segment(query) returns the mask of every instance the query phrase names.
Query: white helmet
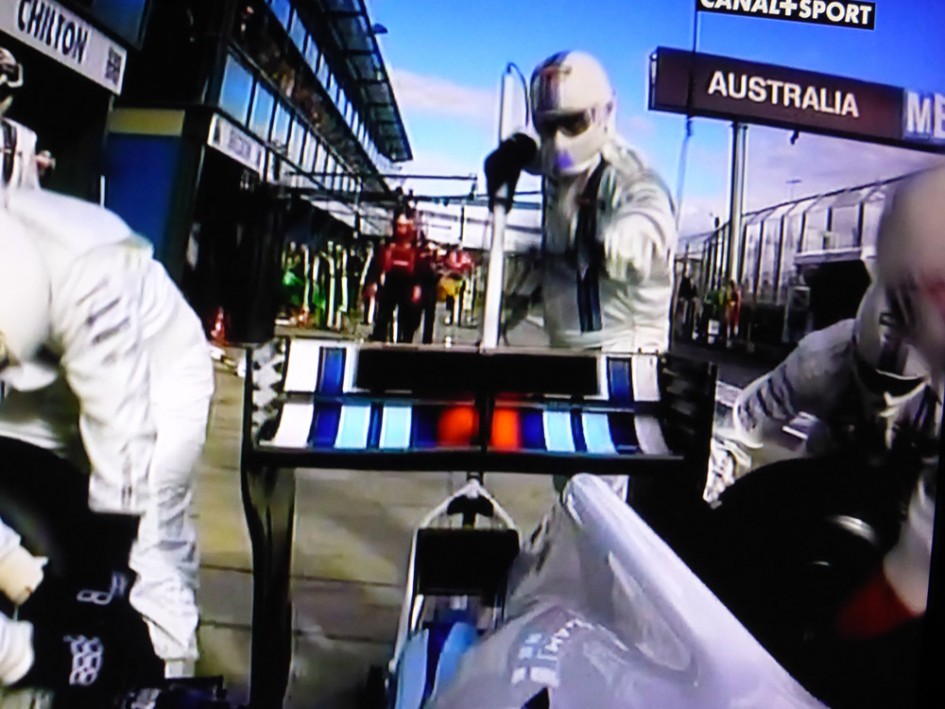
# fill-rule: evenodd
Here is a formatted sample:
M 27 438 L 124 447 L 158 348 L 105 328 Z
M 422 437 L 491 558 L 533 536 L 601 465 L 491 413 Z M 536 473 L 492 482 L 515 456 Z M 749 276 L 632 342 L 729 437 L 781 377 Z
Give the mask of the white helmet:
M 894 311 L 903 323 L 907 338 L 938 373 L 945 369 L 945 168 L 937 168 L 910 179 L 901 185 L 888 200 L 882 216 L 877 237 L 876 256 L 877 278 L 885 288 Z
M 50 324 L 50 279 L 45 265 L 39 253 L 22 227 L 0 209 L 0 378 L 6 379 L 23 364 L 28 363 L 36 354 L 48 336 Z
M 888 299 L 885 291 L 879 284 L 873 284 L 866 292 L 859 307 L 854 326 L 854 342 L 855 378 L 865 399 L 876 409 L 881 411 L 892 410 L 900 403 L 913 395 L 915 391 L 927 381 L 929 370 L 925 361 L 907 339 L 908 334 L 894 307 Z
M 13 100 L 12 91 L 22 86 L 23 82 L 23 74 L 22 67 L 17 61 L 12 53 L 6 49 L 0 46 L 0 117 L 2 117 L 8 109 Z
M 606 72 L 595 58 L 585 52 L 562 52 L 554 55 L 536 67 L 531 80 L 531 103 L 533 124 L 541 139 L 541 153 L 543 173 L 572 175 L 581 173 L 591 167 L 614 129 L 615 111 L 615 96 Z

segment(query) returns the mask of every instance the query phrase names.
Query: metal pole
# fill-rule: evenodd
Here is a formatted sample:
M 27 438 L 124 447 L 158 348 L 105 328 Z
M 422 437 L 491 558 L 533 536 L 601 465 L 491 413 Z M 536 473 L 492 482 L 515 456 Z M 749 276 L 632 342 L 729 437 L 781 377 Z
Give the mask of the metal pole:
M 333 329 L 335 318 L 334 312 L 335 308 L 335 273 L 334 250 L 334 245 L 329 242 L 327 253 L 325 254 L 328 270 L 328 283 L 326 297 L 326 319 L 328 329 Z
M 483 349 L 495 349 L 498 345 L 501 322 L 501 304 L 504 285 L 504 237 L 507 213 L 503 202 L 509 197 L 507 187 L 503 186 L 497 194 L 497 204 L 493 210 L 492 235 L 488 264 L 481 345 Z M 511 69 L 507 67 L 501 81 L 500 96 L 500 109 L 498 131 L 499 143 L 505 138 L 506 126 L 506 107 L 509 103 L 505 95 L 514 87 Z
M 786 238 L 786 227 L 787 215 L 781 217 L 780 232 L 776 262 L 774 287 L 775 297 L 775 303 L 779 303 L 779 295 L 781 287 L 784 249 Z
M 497 204 L 493 211 L 492 242 L 489 254 L 485 297 L 482 339 L 482 349 L 494 349 L 498 346 L 501 316 L 501 308 L 502 292 L 504 284 L 504 233 L 507 214 L 503 205 Z M 500 201 L 503 195 L 504 187 L 500 192 Z
M 746 270 L 745 266 L 747 259 L 746 255 L 748 242 L 748 226 L 742 223 L 741 232 L 738 240 L 740 244 L 737 270 L 736 283 L 740 286 L 746 278 Z
M 340 302 L 341 311 L 346 312 L 349 310 L 349 285 L 347 261 L 348 261 L 348 253 L 346 248 L 340 248 Z
M 516 88 L 516 78 L 512 71 L 511 65 L 508 65 L 502 77 L 500 92 L 500 106 L 498 139 L 500 143 L 507 138 L 511 132 L 514 122 L 509 114 L 512 114 L 514 103 L 511 99 Z
M 800 254 L 803 253 L 805 240 L 806 230 L 807 213 L 808 212 L 804 211 L 801 216 L 800 230 L 798 240 L 796 254 Z
M 762 265 L 763 253 L 765 246 L 765 222 L 761 221 L 759 229 L 758 243 L 755 261 L 753 297 L 756 303 L 758 301 L 762 271 Z
M 728 244 L 726 259 L 726 280 L 734 278 L 737 271 L 736 254 L 738 253 L 737 242 L 741 234 L 745 173 L 745 162 L 747 135 L 747 125 L 735 121 L 733 125 L 733 145 L 731 175 Z
M 504 138 L 504 123 L 506 98 L 506 94 L 508 83 L 509 74 L 506 72 L 501 79 L 500 88 L 498 126 L 498 138 L 500 144 Z
M 860 248 L 863 244 L 863 230 L 865 219 L 865 202 L 860 202 L 858 206 L 858 212 L 856 232 L 854 236 L 854 245 Z
M 302 246 L 303 258 L 303 277 L 304 281 L 303 294 L 303 300 L 301 306 L 301 310 L 307 313 L 310 311 L 310 305 L 312 301 L 312 280 L 310 277 L 310 270 L 312 267 L 312 258 L 310 252 L 310 248 L 307 244 Z

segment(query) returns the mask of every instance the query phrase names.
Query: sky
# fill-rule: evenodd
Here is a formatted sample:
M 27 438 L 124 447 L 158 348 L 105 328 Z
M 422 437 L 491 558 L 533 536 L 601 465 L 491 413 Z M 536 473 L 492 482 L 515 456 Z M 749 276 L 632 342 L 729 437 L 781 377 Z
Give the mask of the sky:
M 696 0 L 547 0 L 540 2 L 521 0 L 367 0 L 370 18 L 389 30 L 378 37 L 415 158 L 401 167 L 404 174 L 480 174 L 479 189 L 483 190 L 482 162 L 498 141 L 498 100 L 501 77 L 508 62 L 515 62 L 527 79 L 538 62 L 560 50 L 579 49 L 595 55 L 607 70 L 617 94 L 618 130 L 659 171 L 675 196 L 685 127 L 685 116 L 647 110 L 647 59 L 657 46 L 691 49 Z M 876 0 L 874 31 L 700 12 L 697 51 L 945 94 L 945 3 L 941 0 Z M 791 146 L 789 131 L 751 125 L 748 132 L 748 158 L 745 203 L 747 211 L 795 197 L 907 173 L 944 159 L 928 154 L 805 133 Z M 731 126 L 727 121 L 696 118 L 688 145 L 681 209 L 681 234 L 708 230 L 715 214 L 727 219 Z M 409 180 L 405 185 L 420 194 L 459 194 L 468 192 L 469 184 Z M 519 191 L 538 189 L 535 180 L 523 177 Z M 524 119 L 524 96 L 518 93 L 519 115 Z

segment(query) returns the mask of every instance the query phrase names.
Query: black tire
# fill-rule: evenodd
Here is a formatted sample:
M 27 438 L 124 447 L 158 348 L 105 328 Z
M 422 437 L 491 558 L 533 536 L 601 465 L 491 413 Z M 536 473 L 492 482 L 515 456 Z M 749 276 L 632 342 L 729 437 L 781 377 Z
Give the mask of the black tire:
M 137 517 L 91 513 L 88 507 L 88 477 L 69 463 L 50 452 L 14 439 L 0 438 L 0 519 L 20 535 L 23 546 L 36 556 L 46 556 L 49 560 L 44 571 L 47 578 L 58 580 L 94 577 L 101 569 L 125 568 L 137 531 Z
M 891 699 L 888 667 L 902 667 L 904 657 L 916 657 L 920 633 L 908 630 L 889 639 L 863 644 L 840 642 L 832 626 L 843 600 L 874 571 L 897 539 L 904 509 L 901 491 L 889 471 L 868 468 L 849 457 L 790 460 L 752 472 L 723 493 L 706 534 L 713 550 L 703 555 L 698 574 L 774 657 L 810 690 L 835 707 L 856 705 L 864 697 Z M 897 697 L 906 691 L 900 681 Z M 903 670 L 899 678 L 913 676 Z

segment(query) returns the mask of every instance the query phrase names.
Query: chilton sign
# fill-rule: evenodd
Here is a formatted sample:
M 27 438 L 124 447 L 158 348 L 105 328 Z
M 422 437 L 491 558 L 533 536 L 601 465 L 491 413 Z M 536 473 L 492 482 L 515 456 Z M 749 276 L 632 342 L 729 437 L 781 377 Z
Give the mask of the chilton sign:
M 652 57 L 649 107 L 653 109 L 777 126 L 912 148 L 940 151 L 945 144 L 945 97 L 939 94 L 922 94 L 891 86 L 805 71 L 680 50 L 659 48 Z
M 0 31 L 5 32 L 116 94 L 120 94 L 123 81 L 126 61 L 126 50 L 78 16 L 51 0 L 0 0 Z
M 875 29 L 875 2 L 853 2 L 846 0 L 696 0 L 696 9 L 703 11 L 813 23 L 863 29 Z

